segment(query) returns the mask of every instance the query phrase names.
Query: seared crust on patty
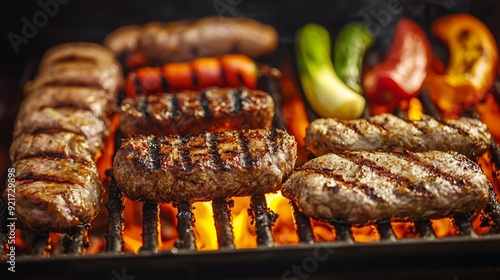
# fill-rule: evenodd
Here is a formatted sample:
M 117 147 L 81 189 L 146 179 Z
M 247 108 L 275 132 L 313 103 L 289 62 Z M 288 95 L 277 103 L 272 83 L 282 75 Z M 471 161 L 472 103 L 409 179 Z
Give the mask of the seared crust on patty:
M 256 129 L 239 131 L 208 133 L 192 136 L 169 136 L 165 137 L 139 136 L 124 140 L 115 157 L 113 166 L 114 174 L 118 186 L 128 198 L 135 200 L 160 202 L 162 203 L 192 201 L 208 201 L 220 197 L 226 198 L 236 196 L 245 196 L 257 193 L 266 193 L 279 191 L 282 183 L 292 171 L 296 160 L 296 143 L 294 137 L 281 130 L 270 130 Z
M 363 225 L 382 221 L 395 220 L 412 221 L 442 217 L 457 213 L 467 214 L 481 210 L 488 201 L 489 182 L 478 165 L 461 154 L 433 151 L 418 153 L 398 151 L 392 153 L 380 152 L 356 151 L 337 154 L 329 154 L 313 159 L 295 171 L 283 185 L 282 192 L 288 198 L 296 202 L 303 213 L 317 219 L 326 220 L 339 219 L 355 225 Z

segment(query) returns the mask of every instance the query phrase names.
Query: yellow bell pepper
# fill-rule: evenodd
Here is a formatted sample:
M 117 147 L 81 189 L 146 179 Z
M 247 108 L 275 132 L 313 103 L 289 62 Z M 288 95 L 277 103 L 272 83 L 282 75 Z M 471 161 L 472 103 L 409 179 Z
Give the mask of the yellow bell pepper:
M 456 112 L 473 107 L 483 99 L 488 90 L 492 85 L 495 79 L 495 70 L 497 65 L 498 55 L 497 45 L 493 36 L 488 28 L 480 20 L 473 16 L 468 14 L 454 14 L 440 18 L 433 22 L 431 29 L 432 34 L 439 38 L 449 46 L 450 54 L 450 60 L 445 73 L 442 75 L 435 75 L 428 80 L 427 86 L 432 98 L 443 111 Z

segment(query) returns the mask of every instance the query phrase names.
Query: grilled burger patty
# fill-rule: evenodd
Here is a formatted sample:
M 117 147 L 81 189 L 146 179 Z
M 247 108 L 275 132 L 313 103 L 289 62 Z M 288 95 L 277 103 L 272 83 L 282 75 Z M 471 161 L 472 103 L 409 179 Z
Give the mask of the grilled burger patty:
M 422 151 L 432 150 L 453 151 L 463 154 L 472 159 L 476 159 L 487 150 L 491 142 L 491 136 L 486 125 L 479 120 L 468 118 L 461 118 L 457 120 L 449 120 L 443 123 L 424 115 L 420 121 L 411 121 L 402 119 L 390 114 L 382 114 L 363 119 L 344 121 L 333 119 L 318 119 L 312 122 L 307 129 L 305 140 L 306 149 L 315 156 L 323 155 L 331 152 L 336 153 L 348 150 L 376 150 L 380 149 L 386 151 L 399 150 Z
M 296 143 L 294 137 L 281 130 L 272 130 L 256 129 L 238 131 L 207 133 L 194 136 L 168 136 L 164 137 L 138 136 L 125 139 L 115 156 L 113 165 L 114 175 L 118 186 L 127 197 L 134 200 L 159 202 L 163 203 L 180 202 L 209 201 L 219 197 L 247 196 L 257 193 L 266 193 L 279 191 L 282 183 L 292 171 L 296 160 Z
M 198 134 L 206 131 L 210 132 L 243 129 L 265 128 L 270 127 L 274 114 L 274 102 L 270 95 L 262 91 L 257 90 L 222 88 L 211 88 L 201 92 L 188 91 L 175 94 L 160 94 L 130 98 L 125 99 L 122 104 L 120 118 L 121 132 L 127 136 L 138 134 L 162 136 L 176 134 L 182 135 L 193 134 Z
M 384 152 L 355 151 L 336 154 L 329 154 L 313 159 L 295 171 L 283 185 L 282 192 L 286 197 L 295 201 L 303 213 L 317 219 L 326 220 L 339 219 L 355 225 L 371 224 L 378 221 L 399 220 L 412 221 L 446 216 L 457 213 L 469 213 L 478 211 L 484 207 L 488 200 L 489 186 L 488 180 L 478 165 L 461 154 L 436 151 L 417 153 L 404 151 Z
M 43 57 L 37 76 L 25 89 L 26 99 L 22 102 L 14 127 L 14 138 L 10 150 L 10 158 L 15 169 L 16 215 L 20 224 L 25 228 L 35 232 L 67 232 L 70 228 L 90 222 L 99 211 L 103 187 L 94 161 L 107 136 L 110 123 L 108 118 L 116 101 L 117 89 L 122 82 L 121 66 L 109 50 L 96 44 L 82 43 L 71 43 L 54 47 Z M 2 195 L 5 201 L 9 193 L 6 189 Z

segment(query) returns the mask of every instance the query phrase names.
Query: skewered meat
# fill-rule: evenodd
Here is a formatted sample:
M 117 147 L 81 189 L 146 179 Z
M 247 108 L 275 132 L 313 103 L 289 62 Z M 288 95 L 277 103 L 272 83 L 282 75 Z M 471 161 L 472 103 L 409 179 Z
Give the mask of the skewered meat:
M 292 171 L 296 160 L 296 143 L 294 137 L 281 130 L 269 130 L 257 129 L 226 132 L 207 133 L 196 136 L 170 136 L 157 138 L 150 136 L 138 136 L 124 140 L 114 159 L 113 169 L 117 185 L 127 197 L 134 200 L 162 202 L 207 201 L 220 197 L 246 196 L 258 193 L 266 193 L 279 191 L 282 183 Z
M 278 42 L 277 32 L 272 26 L 260 23 L 254 20 L 245 18 L 234 18 L 206 17 L 201 19 L 177 21 L 166 23 L 153 22 L 141 27 L 137 30 L 133 27 L 126 29 L 121 28 L 110 34 L 103 42 L 118 55 L 125 50 L 131 53 L 137 52 L 145 56 L 146 60 L 149 64 L 177 61 L 187 61 L 197 57 L 207 57 L 218 56 L 229 53 L 241 53 L 255 58 L 271 54 L 277 48 Z M 134 37 L 137 41 L 137 45 L 133 44 Z
M 270 127 L 274 114 L 274 105 L 272 97 L 268 94 L 258 90 L 219 88 L 211 88 L 201 92 L 183 92 L 176 94 L 159 94 L 125 99 L 122 104 L 120 118 L 121 131 L 126 136 L 137 134 L 154 135 L 159 136 L 177 134 L 183 135 L 200 133 L 207 131 L 211 132 L 236 129 L 264 128 Z
M 311 160 L 293 173 L 283 186 L 282 193 L 297 203 L 302 212 L 317 219 L 325 220 L 340 219 L 355 225 L 361 225 L 390 220 L 419 220 L 446 216 L 457 213 L 469 213 L 479 211 L 488 201 L 489 186 L 488 180 L 478 165 L 461 154 L 432 151 L 419 153 L 396 151 L 391 153 L 381 152 L 357 151 L 325 155 Z
M 122 83 L 121 69 L 112 52 L 101 46 L 89 43 L 75 44 L 71 43 L 57 46 L 47 52 L 43 58 L 37 76 L 25 89 L 26 98 L 21 105 L 14 127 L 14 139 L 10 149 L 10 157 L 15 176 L 16 216 L 21 226 L 35 232 L 67 232 L 70 228 L 88 223 L 96 216 L 99 210 L 103 188 L 94 162 L 107 136 L 110 123 L 108 119 L 116 99 L 118 88 Z M 11 195 L 6 189 L 3 194 L 4 201 Z
M 478 120 L 464 117 L 457 120 L 447 120 L 444 124 L 426 115 L 419 121 L 411 121 L 402 119 L 390 114 L 381 114 L 365 119 L 346 121 L 331 119 L 318 119 L 312 122 L 307 130 L 305 141 L 306 149 L 315 156 L 319 156 L 332 152 L 336 153 L 348 150 L 375 150 L 380 149 L 386 151 L 399 150 L 422 151 L 432 150 L 453 151 L 463 154 L 472 159 L 479 157 L 487 150 L 491 142 L 491 137 L 485 124 Z

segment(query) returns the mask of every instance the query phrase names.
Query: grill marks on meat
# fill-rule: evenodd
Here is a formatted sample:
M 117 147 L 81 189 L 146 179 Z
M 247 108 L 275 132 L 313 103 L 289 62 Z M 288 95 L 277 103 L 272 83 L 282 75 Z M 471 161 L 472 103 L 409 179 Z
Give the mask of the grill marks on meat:
M 46 86 L 34 91 L 25 98 L 17 116 L 18 119 L 23 119 L 33 112 L 38 111 L 46 107 L 56 108 L 69 107 L 76 108 L 92 112 L 93 115 L 105 121 L 111 115 L 114 104 L 114 100 L 104 91 L 85 87 L 65 86 Z
M 102 187 L 95 164 L 91 162 L 79 163 L 72 159 L 47 157 L 34 157 L 16 161 L 13 165 L 16 171 L 16 212 L 19 219 L 24 226 L 34 231 L 44 231 L 48 229 L 58 232 L 63 232 L 82 223 L 87 223 L 97 215 L 101 198 Z
M 16 171 L 16 214 L 21 224 L 26 228 L 35 232 L 65 232 L 75 226 L 88 223 L 96 216 L 100 207 L 102 188 L 95 162 L 99 150 L 103 148 L 103 141 L 107 138 L 110 122 L 108 118 L 112 112 L 119 86 L 122 82 L 121 68 L 111 52 L 102 46 L 85 43 L 72 43 L 60 45 L 49 50 L 42 59 L 37 76 L 25 89 L 26 97 L 21 105 L 14 127 L 14 140 L 10 149 L 10 157 Z M 6 191 L 3 198 L 7 197 Z
M 442 123 L 428 116 L 424 116 L 422 120 L 416 121 L 404 120 L 390 114 L 382 114 L 365 119 L 345 121 L 333 119 L 318 119 L 312 122 L 307 130 L 305 141 L 306 149 L 314 155 L 318 156 L 333 152 L 338 153 L 347 150 L 376 150 L 380 149 L 386 151 L 398 150 L 423 151 L 431 150 L 454 151 L 463 154 L 472 159 L 476 159 L 487 150 L 491 142 L 491 137 L 485 124 L 478 120 L 464 117 L 457 120 L 448 120 Z
M 115 178 L 119 187 L 127 197 L 134 200 L 159 202 L 163 203 L 178 202 L 210 201 L 217 197 L 247 196 L 257 193 L 265 193 L 278 191 L 282 183 L 292 171 L 296 160 L 296 143 L 294 137 L 281 130 L 270 131 L 261 129 L 237 131 L 208 133 L 193 136 L 167 136 L 163 137 L 143 136 L 137 136 L 125 139 L 115 157 L 113 166 Z M 157 159 L 160 164 L 153 164 Z
M 227 131 L 237 129 L 270 128 L 274 114 L 274 103 L 271 96 L 263 91 L 243 89 L 217 88 L 210 88 L 200 93 L 196 92 L 183 92 L 176 94 L 160 94 L 130 98 L 125 99 L 121 108 L 120 120 L 122 133 L 126 136 L 137 134 L 162 136 L 176 134 L 182 135 L 197 134 L 205 132 Z
M 56 46 L 47 51 L 41 61 L 36 78 L 25 86 L 25 93 L 28 94 L 42 87 L 50 85 L 61 86 L 61 85 L 76 86 L 105 90 L 112 100 L 116 100 L 117 94 L 119 89 L 123 83 L 123 75 L 121 67 L 111 51 L 99 45 L 91 43 L 68 43 Z
M 94 158 L 93 157 L 97 152 L 96 147 L 92 145 L 81 135 L 69 132 L 48 132 L 46 133 L 22 134 L 15 138 L 10 149 L 10 156 L 13 162 L 23 159 L 38 157 L 42 156 L 47 157 L 69 159 L 82 163 L 89 162 L 93 162 Z
M 108 135 L 108 125 L 109 121 L 98 118 L 92 112 L 80 109 L 68 107 L 58 108 L 46 107 L 40 110 L 32 112 L 22 119 L 17 119 L 14 128 L 14 137 L 18 137 L 24 133 L 30 134 L 33 133 L 54 132 L 61 131 L 70 132 L 84 136 L 95 148 L 95 150 L 99 150 L 103 148 L 103 142 Z
M 394 220 L 413 221 L 446 216 L 458 213 L 466 214 L 479 211 L 488 202 L 488 181 L 478 165 L 461 154 L 436 151 L 417 153 L 405 151 L 396 151 L 391 153 L 362 151 L 355 151 L 321 156 L 310 161 L 293 173 L 283 186 L 282 193 L 287 197 L 295 201 L 304 213 L 317 219 L 326 220 L 339 219 L 355 225 L 371 224 L 380 221 Z

